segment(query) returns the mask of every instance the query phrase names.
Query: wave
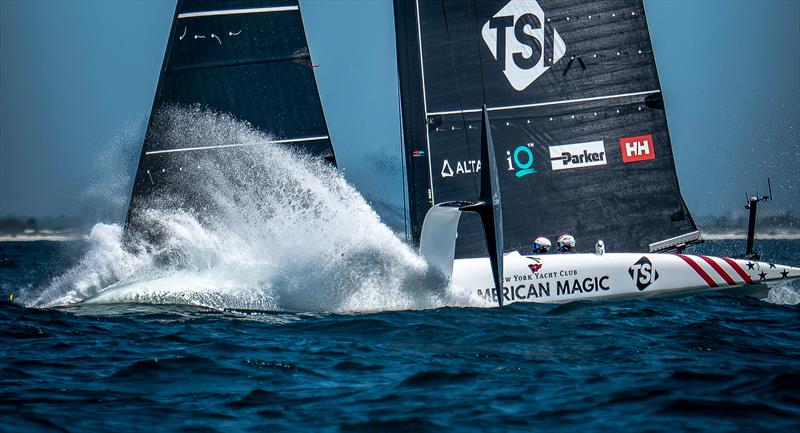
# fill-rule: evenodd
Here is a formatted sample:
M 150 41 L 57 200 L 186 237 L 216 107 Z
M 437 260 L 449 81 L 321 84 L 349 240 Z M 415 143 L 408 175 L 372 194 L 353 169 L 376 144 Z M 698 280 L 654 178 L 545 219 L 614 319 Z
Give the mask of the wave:
M 800 292 L 790 284 L 786 283 L 771 288 L 764 301 L 774 304 L 781 305 L 796 305 L 800 304 Z
M 47 285 L 28 305 L 42 308 L 80 303 L 123 303 L 188 304 L 214 308 L 322 312 L 353 312 L 432 308 L 465 303 L 446 292 L 447 282 L 385 225 L 361 195 L 332 166 L 283 145 L 269 144 L 270 137 L 228 116 L 193 107 L 169 107 L 158 114 L 162 137 L 194 146 L 234 143 L 254 144 L 230 150 L 192 152 L 190 163 L 202 173 L 202 181 L 153 195 L 135 211 L 136 226 L 148 229 L 127 234 L 119 224 L 96 224 L 85 238 L 91 246 L 79 264 Z M 205 211 L 173 206 L 190 195 L 202 201 Z

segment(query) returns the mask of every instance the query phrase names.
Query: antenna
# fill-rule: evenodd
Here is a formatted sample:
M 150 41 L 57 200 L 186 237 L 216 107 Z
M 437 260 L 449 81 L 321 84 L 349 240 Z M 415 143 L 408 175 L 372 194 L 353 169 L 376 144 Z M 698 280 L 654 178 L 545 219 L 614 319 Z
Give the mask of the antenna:
M 747 259 L 756 260 L 760 259 L 760 253 L 754 252 L 753 248 L 755 237 L 756 222 L 757 216 L 758 203 L 761 202 L 772 201 L 771 179 L 768 176 L 768 195 L 760 196 L 758 188 L 755 196 L 750 196 L 746 192 L 746 203 L 745 208 L 749 210 L 749 215 L 747 237 L 746 250 L 743 257 Z
M 773 195 L 771 187 L 771 180 L 768 176 L 768 185 L 769 195 L 766 197 L 768 197 L 770 202 L 772 201 L 773 197 Z

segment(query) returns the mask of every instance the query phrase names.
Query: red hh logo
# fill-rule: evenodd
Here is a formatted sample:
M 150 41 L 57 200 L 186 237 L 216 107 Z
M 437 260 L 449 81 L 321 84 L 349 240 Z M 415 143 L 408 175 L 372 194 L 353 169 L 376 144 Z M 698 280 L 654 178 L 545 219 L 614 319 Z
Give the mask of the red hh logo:
M 620 146 L 623 162 L 626 163 L 655 159 L 655 156 L 653 140 L 651 135 L 643 135 L 641 136 L 620 138 Z

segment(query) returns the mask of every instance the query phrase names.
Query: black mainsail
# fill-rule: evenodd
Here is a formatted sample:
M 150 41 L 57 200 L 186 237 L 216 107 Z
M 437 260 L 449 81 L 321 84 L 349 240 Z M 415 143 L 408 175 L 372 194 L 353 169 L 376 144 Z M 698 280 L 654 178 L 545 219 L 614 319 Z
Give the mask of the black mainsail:
M 418 243 L 424 215 L 433 204 L 454 200 L 476 200 L 478 193 L 482 104 L 488 105 L 503 198 L 505 250 L 526 250 L 535 236 L 555 237 L 564 232 L 576 236 L 579 250 L 588 251 L 600 238 L 611 251 L 660 251 L 700 238 L 679 189 L 661 89 L 642 0 L 419 0 L 395 2 L 396 31 L 412 236 Z M 465 217 L 461 219 L 456 258 L 483 256 L 486 250 L 478 217 Z
M 297 0 L 178 0 L 135 181 L 129 209 L 129 221 L 133 212 L 165 184 L 169 184 L 171 193 L 179 196 L 184 190 L 181 185 L 202 181 L 202 174 L 193 172 L 193 155 L 232 151 L 242 143 L 216 143 L 199 146 L 168 133 L 158 121 L 158 112 L 167 107 L 196 107 L 232 116 L 274 136 L 276 142 L 334 161 L 333 150 L 321 104 L 299 7 Z M 192 206 L 191 189 L 187 188 L 182 204 Z

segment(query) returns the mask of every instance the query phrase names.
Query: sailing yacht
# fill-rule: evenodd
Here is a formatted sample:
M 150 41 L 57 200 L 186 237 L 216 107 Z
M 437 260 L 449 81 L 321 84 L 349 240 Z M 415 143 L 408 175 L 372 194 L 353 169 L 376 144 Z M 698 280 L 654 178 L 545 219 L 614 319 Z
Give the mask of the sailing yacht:
M 489 306 L 520 302 L 555 303 L 672 295 L 714 290 L 762 296 L 770 286 L 800 276 L 800 269 L 760 261 L 683 254 L 702 238 L 680 192 L 660 83 L 642 0 L 396 0 L 394 4 L 400 91 L 408 237 L 428 263 L 450 278 L 450 289 L 477 298 Z M 174 206 L 197 206 L 182 187 L 201 180 L 189 170 L 182 170 L 198 152 L 223 152 L 238 143 L 222 143 L 199 147 L 166 133 L 154 114 L 163 107 L 173 105 L 201 106 L 227 113 L 277 137 L 274 143 L 302 150 L 306 155 L 336 163 L 297 0 L 178 0 L 130 204 L 128 226 L 136 228 L 135 210 L 146 206 L 154 192 L 167 190 L 177 197 Z M 534 237 L 555 237 L 566 232 L 578 238 L 578 254 L 527 255 Z M 599 240 L 606 249 L 594 251 Z

